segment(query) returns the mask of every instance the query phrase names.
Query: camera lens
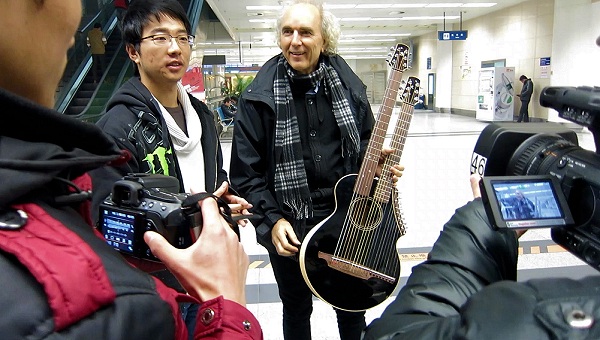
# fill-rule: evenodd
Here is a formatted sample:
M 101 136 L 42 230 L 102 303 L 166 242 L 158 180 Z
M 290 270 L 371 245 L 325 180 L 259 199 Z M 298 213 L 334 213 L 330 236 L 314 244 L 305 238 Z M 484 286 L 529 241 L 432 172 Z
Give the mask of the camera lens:
M 519 176 L 526 175 L 530 175 L 547 174 L 551 166 L 560 161 L 563 156 L 573 150 L 580 149 L 580 147 L 574 144 L 558 135 L 542 134 L 537 134 L 528 138 L 516 149 L 507 166 L 507 174 Z
M 595 172 L 596 157 L 591 152 L 587 151 L 558 135 L 550 134 L 537 134 L 528 138 L 516 149 L 507 165 L 507 174 L 512 176 L 559 174 L 562 182 L 570 209 L 576 225 L 582 226 L 589 223 L 594 214 L 596 201 L 595 194 L 589 179 L 597 178 Z M 578 163 L 588 165 L 583 167 L 591 169 L 591 173 L 580 173 L 568 168 L 569 159 Z

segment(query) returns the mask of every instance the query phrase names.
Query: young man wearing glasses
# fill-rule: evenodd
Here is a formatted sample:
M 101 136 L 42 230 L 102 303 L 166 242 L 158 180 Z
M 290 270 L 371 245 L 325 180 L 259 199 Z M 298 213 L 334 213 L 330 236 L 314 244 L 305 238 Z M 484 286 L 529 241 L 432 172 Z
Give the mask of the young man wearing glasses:
M 114 182 L 129 173 L 162 174 L 179 178 L 181 192 L 213 192 L 228 202 L 234 211 L 243 212 L 251 206 L 245 200 L 230 193 L 227 174 L 222 166 L 223 160 L 213 115 L 206 105 L 186 92 L 180 82 L 188 67 L 194 38 L 191 34 L 191 26 L 184 10 L 177 0 L 135 0 L 129 7 L 123 19 L 123 37 L 128 55 L 135 65 L 135 75 L 122 86 L 107 103 L 106 112 L 97 124 L 123 149 L 130 151 L 132 155 L 130 162 L 118 167 L 105 167 L 91 173 L 94 182 L 93 217 L 97 220 L 97 207 L 111 192 Z M 162 270 L 157 276 L 163 278 L 167 284 L 176 288 L 179 284 Z M 187 304 L 183 310 L 185 317 Z

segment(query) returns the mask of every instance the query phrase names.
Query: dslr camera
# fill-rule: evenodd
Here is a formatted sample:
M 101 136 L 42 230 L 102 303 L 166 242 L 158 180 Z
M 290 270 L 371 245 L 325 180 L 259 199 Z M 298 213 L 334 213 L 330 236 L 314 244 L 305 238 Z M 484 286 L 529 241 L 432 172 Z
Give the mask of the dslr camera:
M 577 134 L 571 129 L 556 123 L 491 123 L 481 132 L 473 152 L 471 162 L 471 173 L 481 175 L 482 199 L 488 216 L 493 226 L 498 229 L 524 229 L 540 227 L 551 228 L 552 239 L 557 243 L 596 269 L 600 270 L 600 157 L 598 148 L 600 141 L 600 87 L 545 87 L 540 96 L 540 105 L 558 110 L 559 117 L 587 128 L 593 134 L 596 151 L 589 151 L 581 148 L 578 144 Z
M 159 261 L 151 252 L 143 239 L 143 234 L 147 231 L 156 231 L 166 238 L 172 245 L 178 248 L 186 248 L 193 244 L 196 238 L 193 232 L 195 227 L 202 227 L 202 216 L 197 204 L 197 200 L 185 200 L 193 195 L 179 192 L 179 182 L 177 178 L 163 175 L 131 174 L 116 182 L 113 186 L 112 192 L 99 207 L 99 229 L 108 244 L 123 253 L 139 258 L 155 261 Z

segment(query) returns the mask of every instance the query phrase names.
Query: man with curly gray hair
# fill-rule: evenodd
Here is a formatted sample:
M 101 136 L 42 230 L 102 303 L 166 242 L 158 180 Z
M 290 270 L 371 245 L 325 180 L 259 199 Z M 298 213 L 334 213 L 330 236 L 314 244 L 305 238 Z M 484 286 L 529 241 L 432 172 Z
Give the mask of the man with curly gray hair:
M 312 292 L 304 281 L 297 258 L 301 242 L 309 230 L 332 213 L 335 208 L 333 188 L 341 177 L 358 171 L 372 131 L 374 119 L 367 97 L 365 85 L 336 51 L 340 29 L 335 17 L 323 9 L 322 4 L 312 1 L 297 1 L 284 10 L 277 24 L 278 43 L 282 52 L 265 63 L 252 82 L 240 97 L 232 145 L 230 172 L 231 185 L 253 205 L 254 216 L 250 219 L 255 227 L 258 241 L 267 248 L 283 305 L 283 333 L 285 339 L 311 339 L 310 318 L 312 311 Z M 336 310 L 341 339 L 359 339 L 361 331 L 365 326 L 364 312 L 352 312 Z M 392 167 L 392 176 L 401 177 L 401 165 Z

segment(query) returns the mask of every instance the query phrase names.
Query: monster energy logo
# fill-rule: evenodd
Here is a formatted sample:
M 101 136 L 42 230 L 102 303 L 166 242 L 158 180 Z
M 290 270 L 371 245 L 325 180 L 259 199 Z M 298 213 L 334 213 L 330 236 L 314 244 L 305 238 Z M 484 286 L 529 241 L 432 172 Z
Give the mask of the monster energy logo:
M 148 165 L 150 169 L 152 174 L 161 173 L 168 176 L 170 175 L 169 172 L 168 162 L 166 156 L 172 154 L 172 149 L 168 149 L 168 150 L 161 146 L 159 146 L 151 153 L 146 155 L 144 159 Z

